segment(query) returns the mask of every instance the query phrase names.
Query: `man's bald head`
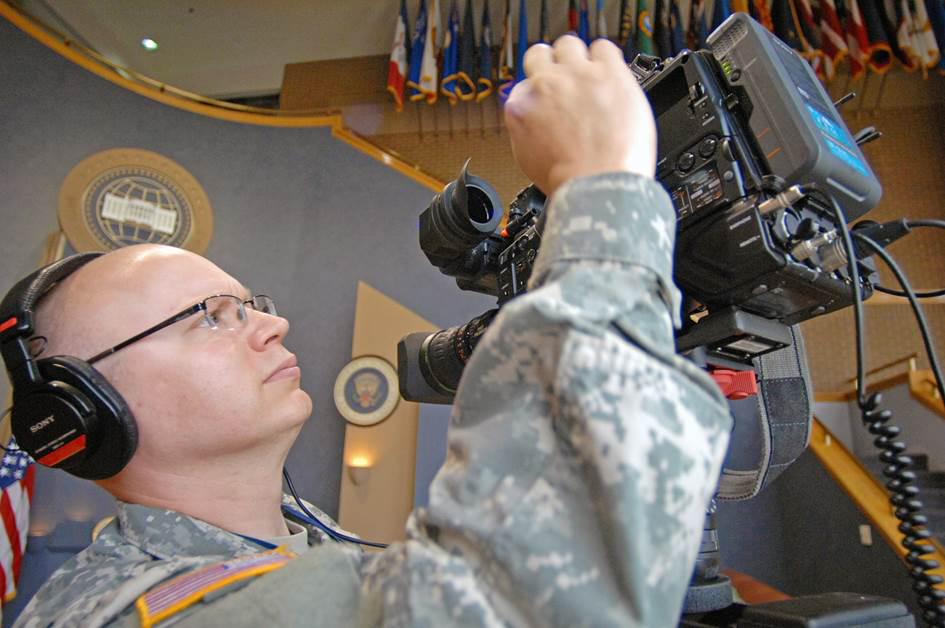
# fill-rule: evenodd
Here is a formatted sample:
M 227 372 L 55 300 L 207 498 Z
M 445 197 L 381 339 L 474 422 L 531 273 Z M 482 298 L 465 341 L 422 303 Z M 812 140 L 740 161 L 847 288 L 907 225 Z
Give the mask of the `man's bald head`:
M 80 268 L 55 286 L 39 303 L 36 313 L 36 333 L 48 339 L 43 356 L 66 355 L 86 359 L 124 339 L 118 330 L 126 327 L 128 322 L 123 314 L 150 289 L 150 280 L 160 275 L 162 267 L 167 267 L 184 259 L 188 262 L 216 267 L 206 259 L 182 249 L 161 245 L 143 244 L 118 249 L 93 260 Z M 140 323 L 148 323 L 146 318 Z

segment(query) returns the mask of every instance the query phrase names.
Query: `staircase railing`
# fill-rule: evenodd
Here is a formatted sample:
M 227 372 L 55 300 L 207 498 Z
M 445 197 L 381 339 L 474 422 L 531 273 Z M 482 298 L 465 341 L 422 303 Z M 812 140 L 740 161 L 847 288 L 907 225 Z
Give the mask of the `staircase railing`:
M 904 534 L 898 530 L 899 520 L 893 515 L 893 507 L 889 501 L 889 496 L 885 489 L 862 464 L 820 421 L 815 419 L 810 442 L 810 448 L 830 475 L 861 511 L 869 522 L 875 527 L 890 546 L 904 562 L 907 551 L 901 544 Z M 925 557 L 938 561 L 942 567 L 930 572 L 945 577 L 945 552 L 939 541 L 933 538 L 928 540 L 933 551 Z

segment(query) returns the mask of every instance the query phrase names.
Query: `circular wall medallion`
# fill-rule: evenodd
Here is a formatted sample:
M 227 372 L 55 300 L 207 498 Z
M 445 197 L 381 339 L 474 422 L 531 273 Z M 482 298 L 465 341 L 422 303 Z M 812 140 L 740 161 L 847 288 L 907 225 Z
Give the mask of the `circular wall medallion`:
M 212 234 L 212 211 L 208 197 L 198 181 L 183 167 L 167 157 L 143 149 L 119 148 L 96 153 L 77 164 L 65 178 L 59 194 L 59 223 L 70 244 L 79 252 L 110 250 L 133 244 L 152 243 L 171 245 L 199 253 L 206 250 Z
M 395 409 L 399 401 L 399 394 L 397 373 L 393 366 L 382 358 L 375 356 L 362 356 L 354 359 L 341 369 L 335 381 L 333 394 L 335 405 L 342 416 L 348 421 L 356 425 L 367 426 L 376 424 L 387 418 Z

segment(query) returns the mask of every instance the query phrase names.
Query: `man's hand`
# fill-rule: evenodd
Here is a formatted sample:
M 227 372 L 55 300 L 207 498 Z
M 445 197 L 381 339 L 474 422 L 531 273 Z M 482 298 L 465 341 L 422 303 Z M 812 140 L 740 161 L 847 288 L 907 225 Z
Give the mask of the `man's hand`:
M 552 45 L 537 44 L 528 49 L 524 58 L 526 79 L 514 87 L 506 104 L 505 113 L 515 157 L 524 173 L 549 197 L 561 184 L 572 178 L 616 171 L 632 172 L 649 177 L 654 176 L 656 155 L 656 130 L 652 112 L 641 88 L 623 60 L 620 50 L 606 39 L 597 39 L 589 48 L 577 37 L 565 34 Z

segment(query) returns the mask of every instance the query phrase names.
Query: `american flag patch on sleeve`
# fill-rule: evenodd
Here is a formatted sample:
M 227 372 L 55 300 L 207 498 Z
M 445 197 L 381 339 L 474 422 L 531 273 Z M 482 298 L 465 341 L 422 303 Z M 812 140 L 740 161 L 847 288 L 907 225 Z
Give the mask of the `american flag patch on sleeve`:
M 239 580 L 263 574 L 282 567 L 295 557 L 295 554 L 280 547 L 269 551 L 238 557 L 202 568 L 177 577 L 149 591 L 138 598 L 136 604 L 140 617 L 142 627 L 147 628 L 188 607 L 208 594 Z

